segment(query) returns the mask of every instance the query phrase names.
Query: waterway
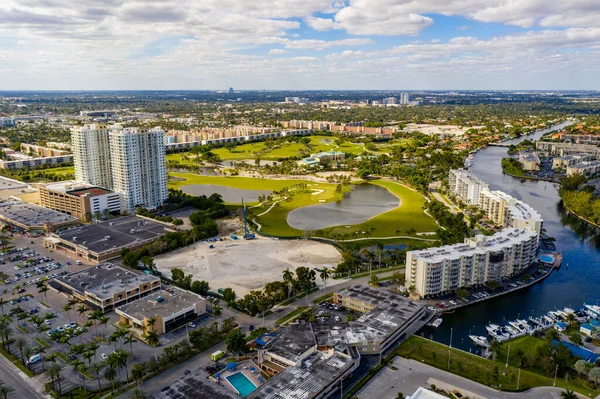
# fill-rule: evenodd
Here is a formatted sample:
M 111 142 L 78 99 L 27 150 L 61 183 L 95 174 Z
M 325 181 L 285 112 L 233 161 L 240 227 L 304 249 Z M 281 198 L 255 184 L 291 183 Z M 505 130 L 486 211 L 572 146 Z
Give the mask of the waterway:
M 507 148 L 499 147 L 489 147 L 476 153 L 470 170 L 489 184 L 491 189 L 503 191 L 529 204 L 541 214 L 544 220 L 544 226 L 549 236 L 555 237 L 557 250 L 563 252 L 563 261 L 562 268 L 553 272 L 547 279 L 528 288 L 457 310 L 453 314 L 444 314 L 442 325 L 436 330 L 430 329 L 424 330 L 424 336 L 446 344 L 450 344 L 451 328 L 453 335 L 452 346 L 467 350 L 474 350 L 468 339 L 468 334 L 486 335 L 485 326 L 489 323 L 501 324 L 518 317 L 526 318 L 532 315 L 539 315 L 558 308 L 571 307 L 580 307 L 585 302 L 596 303 L 600 298 L 600 235 L 597 230 L 574 217 L 569 215 L 562 209 L 557 191 L 559 185 L 551 182 L 519 179 L 503 174 L 501 166 L 501 159 L 506 156 Z M 506 142 L 508 144 L 515 144 L 526 139 L 537 140 L 549 130 L 542 130 L 535 134 Z M 565 124 L 554 127 L 557 131 Z
M 291 227 L 302 230 L 317 230 L 329 227 L 344 225 L 353 225 L 362 223 L 377 215 L 396 208 L 400 205 L 400 199 L 384 188 L 376 185 L 368 184 L 362 184 L 354 187 L 351 192 L 345 194 L 344 198 L 339 201 L 307 206 L 295 209 L 288 214 L 287 221 Z
M 229 203 L 241 203 L 242 199 L 246 202 L 257 202 L 260 195 L 271 195 L 271 190 L 258 190 L 242 189 L 218 185 L 206 184 L 193 184 L 191 185 L 185 185 L 180 187 L 181 190 L 186 193 L 191 195 L 198 196 L 204 195 L 209 196 L 214 193 L 220 194 L 224 202 Z

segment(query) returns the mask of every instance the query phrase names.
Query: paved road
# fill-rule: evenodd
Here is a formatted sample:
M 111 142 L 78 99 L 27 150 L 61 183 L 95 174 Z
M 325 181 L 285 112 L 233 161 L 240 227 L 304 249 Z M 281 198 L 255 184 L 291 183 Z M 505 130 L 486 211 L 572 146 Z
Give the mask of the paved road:
M 46 399 L 43 395 L 36 390 L 37 389 L 41 391 L 42 383 L 34 379 L 30 378 L 21 371 L 6 358 L 0 355 L 0 380 L 4 382 L 8 386 L 13 388 L 16 390 L 10 396 L 16 398 L 41 399 Z
M 372 398 L 387 399 L 394 399 L 399 391 L 410 396 L 421 386 L 427 388 L 434 384 L 439 388 L 449 391 L 457 389 L 471 399 L 559 399 L 563 389 L 551 387 L 541 387 L 518 393 L 501 392 L 475 382 L 413 360 L 396 357 L 393 361 L 393 365 L 398 369 L 394 371 L 386 366 L 363 388 L 355 395 L 359 399 L 368 399 Z

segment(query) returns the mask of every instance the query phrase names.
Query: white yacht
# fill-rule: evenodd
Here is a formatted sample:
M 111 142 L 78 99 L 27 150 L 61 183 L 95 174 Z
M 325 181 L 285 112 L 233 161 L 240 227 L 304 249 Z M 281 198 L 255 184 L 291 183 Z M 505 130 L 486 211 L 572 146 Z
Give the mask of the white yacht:
M 488 341 L 486 337 L 482 336 L 469 335 L 469 338 L 478 346 L 484 347 L 488 347 L 489 345 Z
M 500 326 L 499 326 L 495 324 L 489 324 L 486 328 L 488 332 L 489 333 L 491 334 L 496 332 L 496 331 L 500 329 Z

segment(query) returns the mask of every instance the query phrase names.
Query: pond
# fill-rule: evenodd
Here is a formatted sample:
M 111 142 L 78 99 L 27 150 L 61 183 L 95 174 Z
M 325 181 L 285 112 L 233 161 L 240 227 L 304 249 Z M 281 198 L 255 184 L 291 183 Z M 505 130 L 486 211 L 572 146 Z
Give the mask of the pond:
M 346 194 L 342 200 L 335 202 L 313 205 L 299 208 L 292 211 L 288 214 L 287 219 L 288 224 L 292 227 L 301 230 L 317 230 L 330 227 L 344 225 L 353 225 L 362 223 L 377 215 L 396 208 L 400 205 L 400 200 L 385 188 L 376 185 L 368 184 L 363 184 L 354 187 L 352 191 Z
M 195 184 L 191 185 L 185 185 L 180 187 L 181 190 L 186 193 L 191 195 L 198 196 L 204 195 L 209 196 L 215 193 L 220 194 L 222 197 L 224 202 L 231 203 L 241 203 L 243 198 L 244 202 L 257 202 L 260 195 L 267 195 L 271 194 L 271 190 L 257 190 L 241 189 L 219 185 L 205 184 Z

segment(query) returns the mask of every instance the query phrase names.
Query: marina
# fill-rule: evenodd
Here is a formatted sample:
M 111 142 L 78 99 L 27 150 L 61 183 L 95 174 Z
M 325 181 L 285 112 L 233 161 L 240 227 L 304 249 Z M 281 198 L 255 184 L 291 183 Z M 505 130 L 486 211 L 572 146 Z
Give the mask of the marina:
M 559 271 L 555 265 L 554 271 L 544 279 L 515 291 L 492 298 L 484 297 L 465 307 L 456 308 L 452 313 L 443 315 L 443 322 L 437 329 L 429 328 L 423 329 L 422 336 L 447 345 L 450 341 L 452 330 L 455 338 L 452 346 L 467 351 L 480 351 L 468 338 L 468 335 L 481 335 L 487 332 L 486 328 L 490 323 L 505 327 L 512 335 L 522 333 L 506 322 L 515 318 L 529 320 L 529 316 L 540 319 L 541 323 L 550 323 L 548 312 L 567 307 L 574 308 L 583 304 L 595 304 L 598 297 L 598 281 L 600 281 L 600 236 L 595 228 L 566 213 L 561 207 L 556 184 L 551 182 L 517 179 L 502 173 L 501 158 L 506 155 L 507 147 L 489 147 L 476 152 L 470 171 L 490 184 L 491 188 L 501 190 L 529 204 L 543 216 L 545 233 L 541 237 L 544 244 L 556 244 L 556 248 L 561 254 L 556 265 L 564 264 Z M 526 138 L 536 140 L 550 130 L 543 130 Z M 515 144 L 524 139 L 523 137 L 506 143 Z M 541 258 L 546 252 L 540 252 L 540 261 L 549 260 Z M 555 128 L 560 129 L 567 124 L 562 124 Z M 548 251 L 552 249 L 550 245 L 545 245 Z

